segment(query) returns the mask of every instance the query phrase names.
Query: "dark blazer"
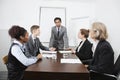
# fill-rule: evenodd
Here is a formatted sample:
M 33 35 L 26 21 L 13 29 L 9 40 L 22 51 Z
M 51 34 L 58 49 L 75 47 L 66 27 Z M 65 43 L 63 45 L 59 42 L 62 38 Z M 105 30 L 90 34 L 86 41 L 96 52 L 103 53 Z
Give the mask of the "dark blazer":
M 53 27 L 52 28 L 51 33 L 50 44 L 49 42 L 49 47 L 55 47 L 57 49 L 63 49 L 64 47 L 67 48 L 69 47 L 68 42 L 67 30 L 66 27 L 62 26 L 61 27 L 60 32 L 58 37 L 58 32 L 56 28 L 56 26 L 55 26 Z
M 32 36 L 32 34 L 29 38 L 28 42 L 25 44 L 26 48 L 26 53 L 25 54 L 27 57 L 36 56 L 40 53 L 39 49 L 45 50 L 49 50 L 50 49 L 46 47 L 42 45 L 42 44 L 39 39 L 40 38 L 36 38 L 36 43 L 37 47 L 34 46 L 36 45 L 34 45 Z
M 76 49 L 76 54 L 78 57 L 83 63 L 84 64 L 88 64 L 88 61 L 87 63 L 83 61 L 87 60 L 85 61 L 92 59 L 93 52 L 92 51 L 92 45 L 88 40 L 87 38 L 86 40 L 81 47 L 79 51 L 80 52 L 77 52 L 79 45 Z
M 105 40 L 103 40 L 99 42 L 97 46 L 95 51 L 93 61 L 92 59 L 91 65 L 88 66 L 88 69 L 91 70 L 98 71 L 96 72 L 103 73 L 112 74 L 114 65 L 114 53 L 112 48 L 110 44 L 108 44 L 110 43 Z

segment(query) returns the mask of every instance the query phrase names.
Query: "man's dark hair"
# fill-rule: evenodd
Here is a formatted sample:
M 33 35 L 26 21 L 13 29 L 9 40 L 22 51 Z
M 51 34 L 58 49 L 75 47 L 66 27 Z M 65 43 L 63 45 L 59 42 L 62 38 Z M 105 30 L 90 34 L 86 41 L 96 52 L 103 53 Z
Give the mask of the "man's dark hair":
M 15 25 L 11 27 L 8 32 L 11 37 L 12 38 L 16 38 L 14 39 L 20 40 L 20 36 L 26 37 L 25 36 L 25 35 L 27 32 L 27 30 L 22 27 L 18 26 L 19 25 Z
M 58 21 L 62 22 L 60 17 L 57 17 L 54 19 L 54 23 L 56 20 L 60 20 Z
M 37 25 L 33 25 L 31 28 L 31 32 L 32 34 L 33 30 L 38 29 L 40 27 Z

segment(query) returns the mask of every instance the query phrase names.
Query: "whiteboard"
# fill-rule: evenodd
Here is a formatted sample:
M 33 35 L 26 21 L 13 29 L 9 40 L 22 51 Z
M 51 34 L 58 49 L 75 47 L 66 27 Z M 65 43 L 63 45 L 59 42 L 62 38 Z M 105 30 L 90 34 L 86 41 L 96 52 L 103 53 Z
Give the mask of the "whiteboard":
M 51 33 L 51 28 L 56 25 L 54 23 L 54 18 L 56 17 L 60 17 L 62 21 L 62 25 L 65 26 L 66 26 L 66 8 L 56 7 L 40 7 L 40 21 L 39 19 L 41 33 L 40 34 L 40 38 L 41 42 L 49 42 L 50 41 Z
M 77 46 L 81 40 L 79 39 L 78 38 L 78 32 L 79 32 L 81 28 L 88 29 L 90 28 L 90 21 L 89 17 L 79 17 L 77 18 L 71 18 L 70 22 L 69 31 L 68 29 L 69 36 L 68 34 L 69 38 L 69 45 L 72 46 Z

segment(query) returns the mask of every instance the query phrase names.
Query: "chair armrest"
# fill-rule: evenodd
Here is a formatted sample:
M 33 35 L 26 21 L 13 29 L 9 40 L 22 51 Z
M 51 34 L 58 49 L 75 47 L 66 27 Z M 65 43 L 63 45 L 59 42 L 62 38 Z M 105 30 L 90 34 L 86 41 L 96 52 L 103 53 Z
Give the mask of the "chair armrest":
M 117 80 L 117 76 L 109 74 L 104 73 L 100 73 L 96 71 L 90 70 L 90 75 L 93 77 L 101 78 L 102 77 L 105 79 Z

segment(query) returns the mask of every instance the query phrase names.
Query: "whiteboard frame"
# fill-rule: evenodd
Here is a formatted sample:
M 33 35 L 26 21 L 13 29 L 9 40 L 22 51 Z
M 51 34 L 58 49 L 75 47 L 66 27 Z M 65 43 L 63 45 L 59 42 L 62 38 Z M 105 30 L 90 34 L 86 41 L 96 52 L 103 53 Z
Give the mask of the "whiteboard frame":
M 40 7 L 39 12 L 39 26 L 41 23 L 41 9 L 44 8 L 50 8 L 54 9 L 52 8 L 59 9 L 64 9 L 65 11 L 65 27 L 66 25 L 66 21 L 67 23 L 66 18 L 66 8 L 64 7 Z
M 41 15 L 42 11 L 41 13 L 42 8 L 46 8 L 49 9 L 47 8 L 56 9 L 64 9 L 65 15 L 65 23 L 64 21 L 65 25 L 64 24 L 65 28 L 67 23 L 66 18 L 66 8 L 64 7 L 48 7 L 40 6 L 39 11 L 39 25 L 41 25 L 41 17 L 42 13 Z M 41 43 L 48 43 L 50 42 L 44 41 Z

